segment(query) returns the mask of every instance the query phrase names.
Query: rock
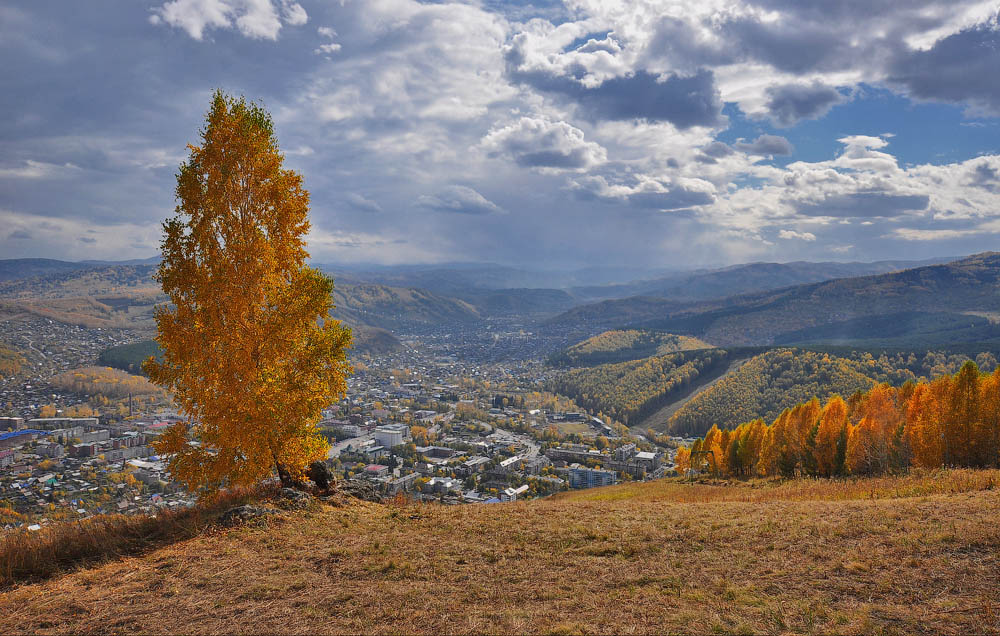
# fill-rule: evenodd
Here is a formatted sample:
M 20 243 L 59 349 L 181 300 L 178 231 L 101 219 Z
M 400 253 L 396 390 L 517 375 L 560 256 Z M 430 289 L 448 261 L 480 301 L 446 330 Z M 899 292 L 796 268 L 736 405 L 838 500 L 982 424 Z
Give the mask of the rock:
M 333 485 L 335 481 L 333 474 L 325 462 L 319 461 L 314 461 L 308 468 L 305 474 L 307 478 L 314 482 L 319 489 L 325 491 L 329 490 L 331 485 Z
M 341 484 L 339 490 L 344 493 L 352 497 L 366 501 L 375 502 L 382 502 L 383 498 L 375 485 L 370 482 L 362 480 L 349 480 Z
M 231 526 L 252 521 L 260 520 L 279 513 L 276 509 L 250 505 L 242 505 L 228 510 L 220 516 L 220 523 L 227 526 Z
M 285 509 L 292 510 L 298 510 L 307 508 L 312 504 L 313 497 L 307 493 L 290 488 L 282 488 L 279 492 L 280 500 L 277 504 Z

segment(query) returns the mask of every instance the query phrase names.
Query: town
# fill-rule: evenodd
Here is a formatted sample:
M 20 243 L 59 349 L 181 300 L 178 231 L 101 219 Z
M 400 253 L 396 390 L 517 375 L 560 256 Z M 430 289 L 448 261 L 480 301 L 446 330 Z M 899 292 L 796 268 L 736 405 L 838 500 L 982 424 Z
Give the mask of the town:
M 543 387 L 552 370 L 543 365 L 537 348 L 517 325 L 488 325 L 488 335 L 476 329 L 423 329 L 400 335 L 405 346 L 395 352 L 351 357 L 356 372 L 349 378 L 347 396 L 325 409 L 317 429 L 331 442 L 327 464 L 337 477 L 380 498 L 404 497 L 417 501 L 450 504 L 499 503 L 546 496 L 566 489 L 594 487 L 673 474 L 674 441 L 654 440 L 587 413 L 567 398 L 546 392 Z M 97 365 L 100 353 L 109 347 L 134 342 L 145 335 L 129 329 L 89 329 L 33 316 L 0 321 L 0 338 L 16 347 L 26 360 L 21 371 L 0 380 L 0 528 L 39 528 L 51 522 L 112 512 L 148 513 L 165 508 L 194 505 L 196 497 L 171 481 L 166 462 L 149 445 L 166 427 L 184 420 L 167 398 L 132 395 L 114 400 L 70 390 L 60 376 Z

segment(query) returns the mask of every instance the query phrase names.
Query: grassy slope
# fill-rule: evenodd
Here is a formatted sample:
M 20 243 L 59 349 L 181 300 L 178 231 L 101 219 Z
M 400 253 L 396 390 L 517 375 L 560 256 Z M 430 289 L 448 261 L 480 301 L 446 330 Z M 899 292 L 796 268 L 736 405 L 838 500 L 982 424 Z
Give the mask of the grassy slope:
M 354 504 L 287 514 L 270 526 L 220 530 L 150 553 L 0 594 L 1 632 L 298 633 L 465 633 L 469 632 L 718 633 L 1000 633 L 995 583 L 1000 572 L 1000 498 L 990 486 L 1000 479 L 999 471 L 958 471 L 944 475 L 858 482 L 800 482 L 788 485 L 688 485 L 667 481 L 574 493 L 542 501 L 502 505 L 450 507 Z

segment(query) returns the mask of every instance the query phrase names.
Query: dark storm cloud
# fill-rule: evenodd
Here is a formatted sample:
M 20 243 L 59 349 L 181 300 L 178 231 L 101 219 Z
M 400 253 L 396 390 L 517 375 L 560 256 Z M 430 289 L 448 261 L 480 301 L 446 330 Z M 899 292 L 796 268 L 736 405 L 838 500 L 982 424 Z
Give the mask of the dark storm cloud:
M 801 74 L 821 70 L 838 70 L 849 66 L 855 54 L 845 37 L 830 28 L 830 24 L 818 24 L 787 18 L 765 23 L 751 17 L 738 17 L 722 23 L 719 29 L 724 38 L 745 59 L 767 63 L 780 70 L 794 74 Z
M 905 50 L 896 55 L 888 70 L 889 81 L 906 88 L 910 94 L 918 98 L 958 103 L 969 103 L 981 110 L 994 114 L 1000 113 L 1000 30 L 996 18 L 991 21 L 946 37 L 935 43 L 930 49 L 921 51 Z
M 765 134 L 760 136 L 752 142 L 739 142 L 734 144 L 734 148 L 752 155 L 780 155 L 784 156 L 791 155 L 794 149 L 792 145 L 785 137 L 774 135 Z
M 810 84 L 800 84 L 796 83 L 770 87 L 766 91 L 768 98 L 766 106 L 772 119 L 776 125 L 783 127 L 790 127 L 805 119 L 815 119 L 823 116 L 835 105 L 845 98 L 833 87 L 824 84 L 820 82 L 814 82 Z
M 885 217 L 893 217 L 908 211 L 917 211 L 926 209 L 929 203 L 929 195 L 903 195 L 875 192 L 860 192 L 828 196 L 822 201 L 797 206 L 798 213 L 808 216 L 820 216 L 862 218 Z
M 638 70 L 631 75 L 607 79 L 595 87 L 586 87 L 574 77 L 537 70 L 522 70 L 524 56 L 516 43 L 506 53 L 507 71 L 510 78 L 544 93 L 557 95 L 578 105 L 586 117 L 592 120 L 644 120 L 652 122 L 669 122 L 681 130 L 696 126 L 716 126 L 724 121 L 721 114 L 722 105 L 713 72 L 704 68 L 691 75 L 670 74 L 659 76 L 644 70 Z M 578 69 L 578 74 L 584 74 L 584 69 Z

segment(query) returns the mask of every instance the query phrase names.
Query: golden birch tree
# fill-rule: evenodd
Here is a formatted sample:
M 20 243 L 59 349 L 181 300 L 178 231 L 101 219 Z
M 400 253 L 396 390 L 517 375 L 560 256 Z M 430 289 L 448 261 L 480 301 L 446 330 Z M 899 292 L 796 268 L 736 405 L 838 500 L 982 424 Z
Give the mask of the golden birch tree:
M 261 106 L 215 92 L 199 144 L 189 146 L 190 155 L 177 174 L 176 215 L 163 224 L 162 260 L 156 276 L 170 302 L 155 311 L 163 360 L 148 359 L 143 366 L 152 380 L 173 392 L 175 401 L 190 420 L 170 427 L 155 444 L 157 452 L 168 455 L 171 475 L 193 491 L 211 491 L 221 486 L 254 484 L 277 470 L 283 481 L 295 478 L 313 461 L 325 458 L 328 446 L 315 427 L 323 407 L 344 395 L 349 368 L 344 351 L 351 343 L 350 330 L 331 318 L 333 280 L 305 264 L 309 196 L 298 173 L 284 168 L 270 116 Z

